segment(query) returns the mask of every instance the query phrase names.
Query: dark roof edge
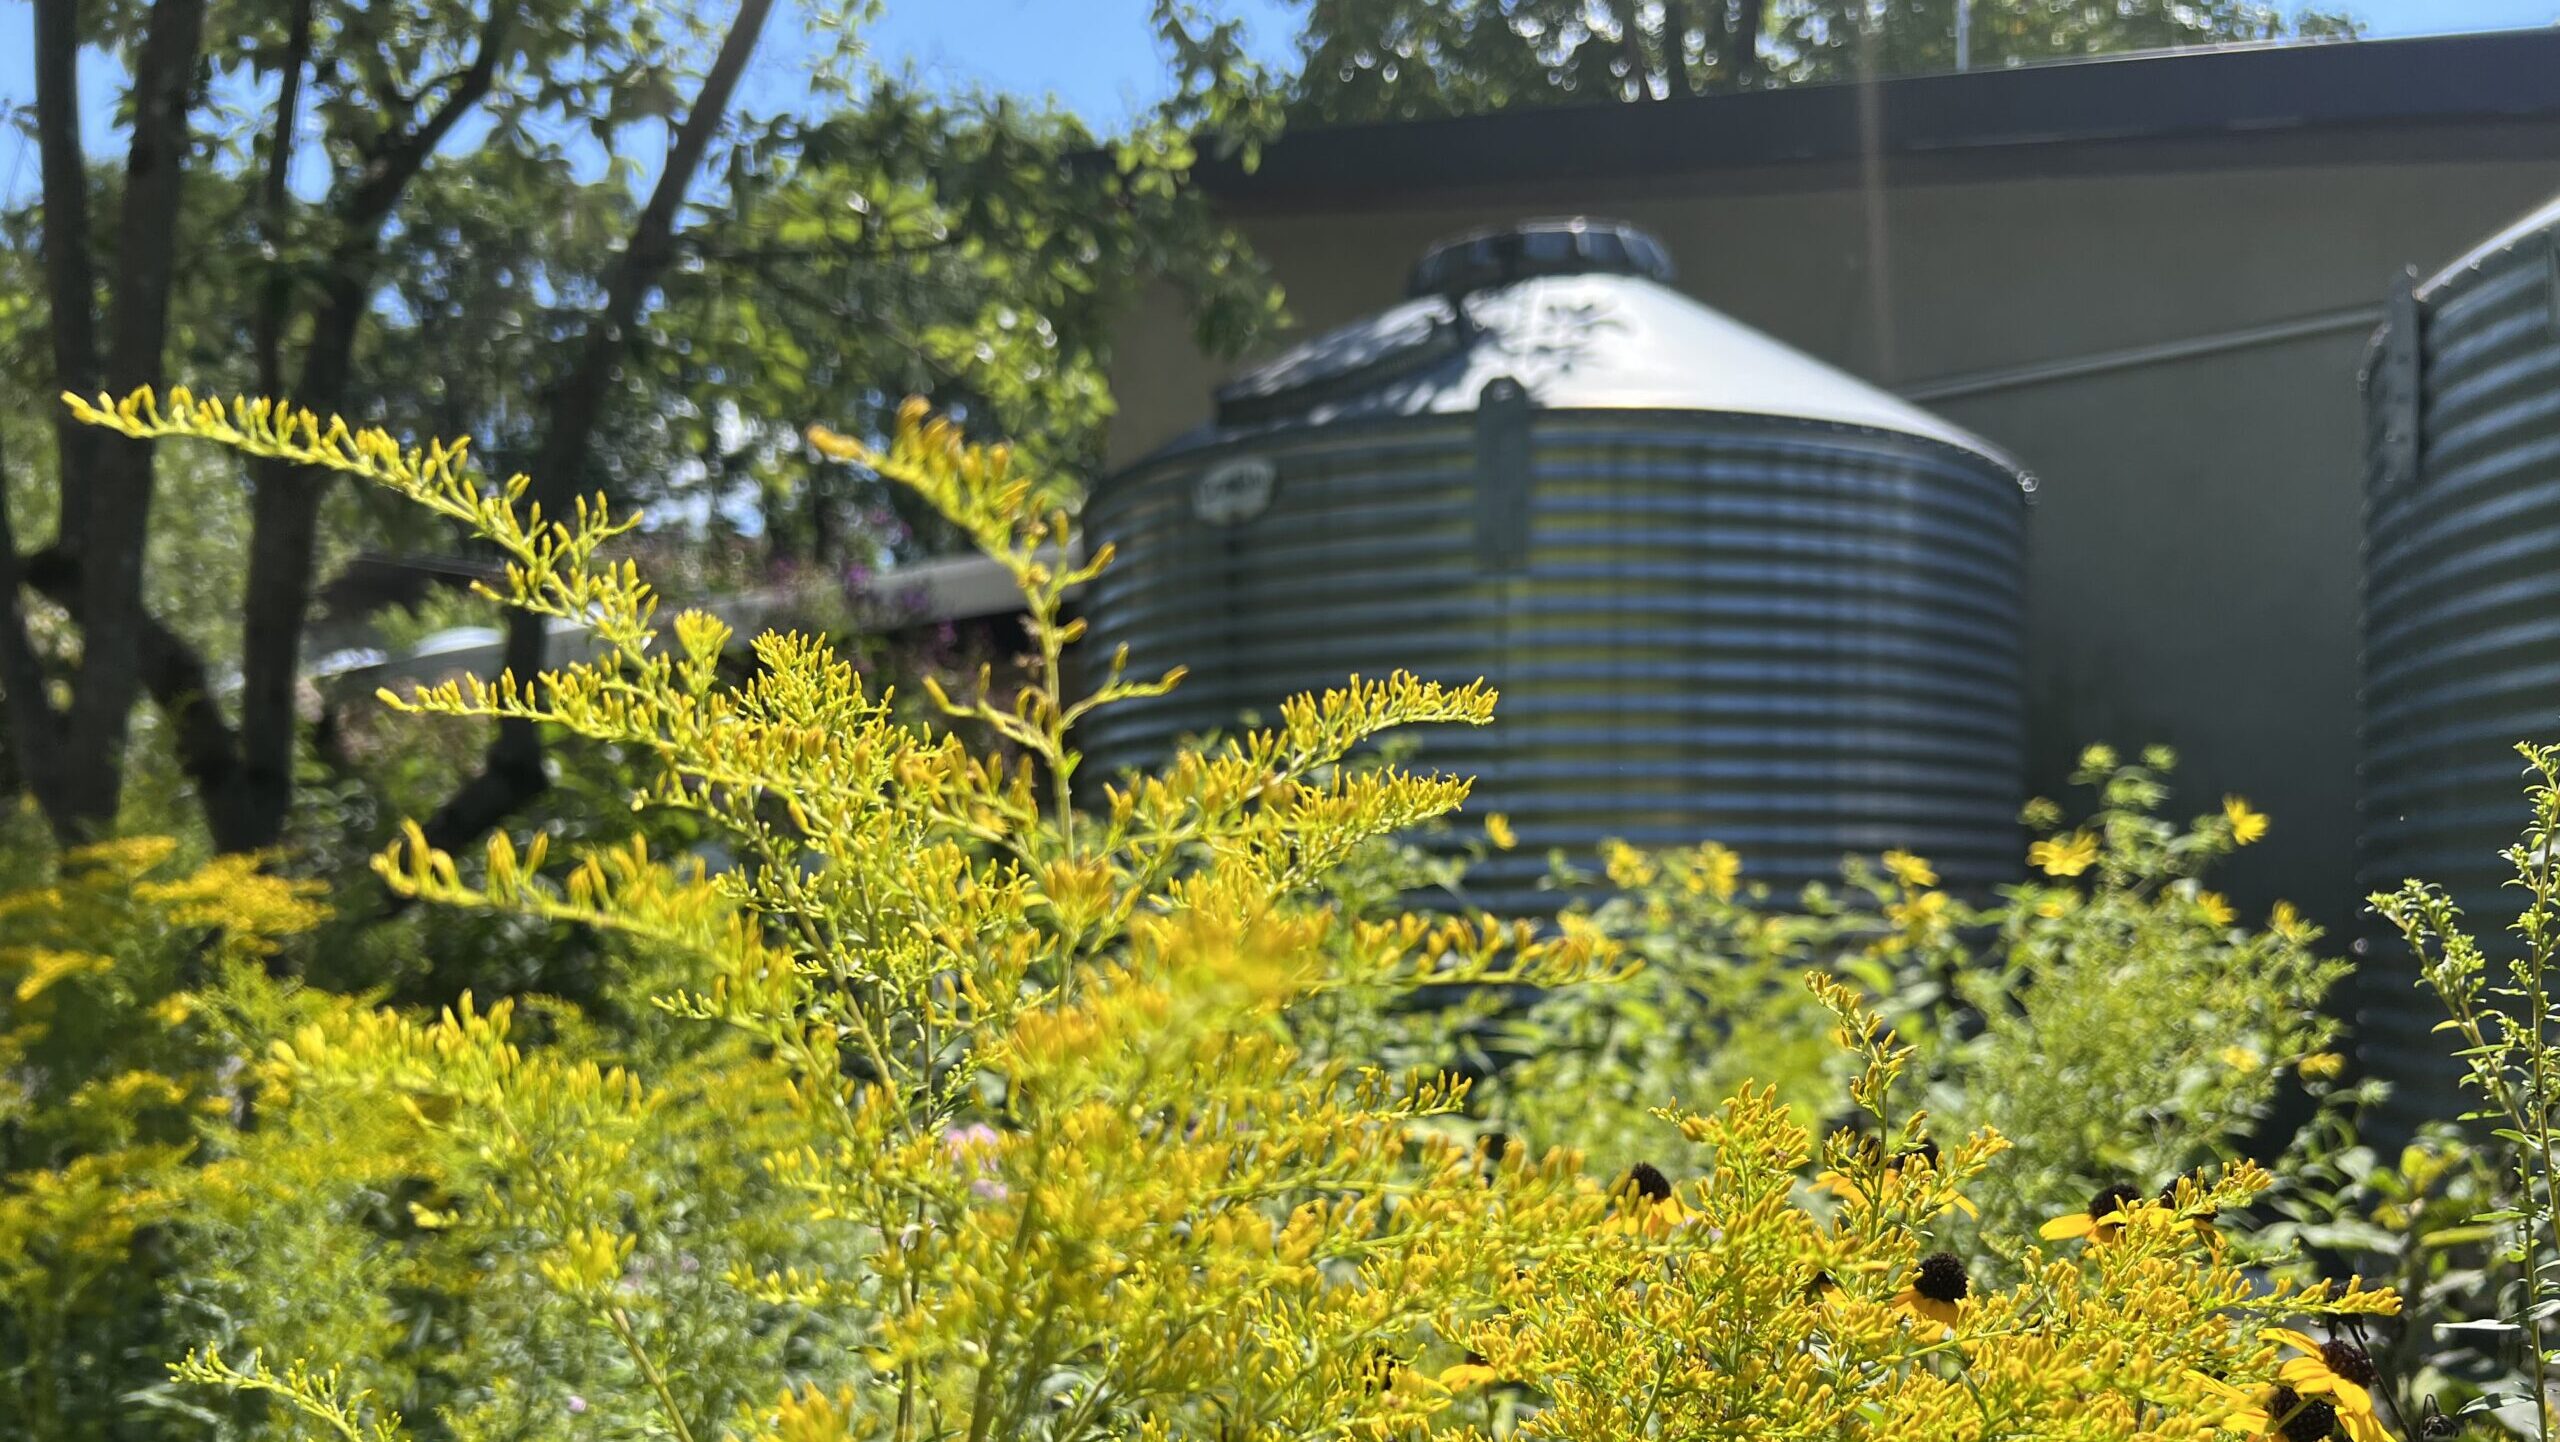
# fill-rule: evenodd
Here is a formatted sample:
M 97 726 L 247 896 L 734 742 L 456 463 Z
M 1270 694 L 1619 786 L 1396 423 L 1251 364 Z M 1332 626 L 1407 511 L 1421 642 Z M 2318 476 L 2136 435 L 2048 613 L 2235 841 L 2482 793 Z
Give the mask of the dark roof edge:
M 1636 104 L 1592 104 L 1512 110 L 1484 116 L 1297 130 L 1266 149 L 1254 174 L 1225 161 L 1203 165 L 1201 182 L 1224 201 L 1249 209 L 1573 180 L 1580 184 L 1773 170 L 1834 171 L 1861 161 L 1867 134 L 1896 178 L 1931 179 L 2051 168 L 2056 152 L 2159 148 L 2162 169 L 2214 166 L 2213 150 L 2238 148 L 2275 164 L 2358 157 L 2358 140 L 2435 127 L 2516 129 L 2516 122 L 2560 122 L 2560 27 L 2454 36 L 2213 48 L 1883 80 L 1871 86 L 1832 84 Z M 2374 159 L 2460 155 L 2459 145 L 2420 154 L 2401 144 Z

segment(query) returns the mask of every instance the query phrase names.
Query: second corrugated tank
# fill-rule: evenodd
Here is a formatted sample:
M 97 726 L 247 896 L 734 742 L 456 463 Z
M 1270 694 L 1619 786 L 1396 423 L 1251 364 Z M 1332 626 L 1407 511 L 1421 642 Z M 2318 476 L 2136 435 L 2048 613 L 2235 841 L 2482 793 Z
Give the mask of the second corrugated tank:
M 2560 250 L 2560 200 L 2511 226 L 2430 278 L 2401 288 L 2373 345 L 2364 376 L 2369 448 L 2359 883 L 2366 890 L 2392 889 L 2411 877 L 2445 885 L 2470 916 L 2474 933 L 2493 952 L 2509 948 L 2521 896 L 2504 885 L 2514 872 L 2502 855 L 2527 819 L 2519 741 L 2560 742 Z M 2421 992 L 2407 952 L 2377 924 L 2367 929 L 2359 978 L 2360 1043 L 2367 1069 L 2396 1083 L 2389 1119 L 2403 1126 L 2462 1111 L 2435 998 Z

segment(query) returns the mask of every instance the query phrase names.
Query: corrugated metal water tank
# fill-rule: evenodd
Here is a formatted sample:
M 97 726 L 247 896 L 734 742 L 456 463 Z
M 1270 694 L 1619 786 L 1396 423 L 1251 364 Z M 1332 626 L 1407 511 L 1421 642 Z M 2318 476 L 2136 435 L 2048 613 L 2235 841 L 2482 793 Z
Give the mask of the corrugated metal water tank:
M 1192 674 L 1170 698 L 1105 710 L 1087 724 L 1088 764 L 1101 772 L 1158 759 L 1180 737 L 1222 728 L 1291 694 L 1403 668 L 1450 683 L 1487 678 L 1503 697 L 1492 728 L 1440 728 L 1422 739 L 1419 764 L 1478 777 L 1469 814 L 1508 813 L 1522 844 L 1470 872 L 1470 894 L 1494 909 L 1536 911 L 1548 847 L 1584 855 L 1607 836 L 1655 846 L 1716 838 L 1741 850 L 1750 873 L 1783 887 L 1836 876 L 1842 856 L 1907 846 L 1932 858 L 1951 885 L 1981 888 L 2016 874 L 2022 757 L 2021 628 L 2024 475 L 1982 441 L 1675 292 L 1661 247 L 1622 225 L 1545 221 L 1447 242 L 1423 258 L 1403 304 L 1309 342 L 1218 391 L 1216 420 L 1100 484 L 1084 515 L 1087 541 L 1114 544 L 1119 559 L 1084 599 L 1095 656 L 1126 643 L 1137 675 L 1182 663 Z
M 2501 856 L 2528 817 L 2516 742 L 2560 740 L 2560 256 L 2554 249 L 2560 202 L 2555 200 L 2424 282 L 2401 287 L 2369 354 L 2363 378 L 2368 419 L 2360 891 L 2391 889 L 2412 876 L 2446 885 L 2494 956 L 2510 946 L 2520 895 L 2502 884 L 2513 872 Z M 2462 1111 L 2444 1038 L 2430 1033 L 2444 1014 L 2432 994 L 2419 990 L 2411 957 L 2377 922 L 2368 931 L 2359 979 L 2360 1041 L 2368 1069 L 2399 1084 L 2391 1118 L 2404 1125 Z

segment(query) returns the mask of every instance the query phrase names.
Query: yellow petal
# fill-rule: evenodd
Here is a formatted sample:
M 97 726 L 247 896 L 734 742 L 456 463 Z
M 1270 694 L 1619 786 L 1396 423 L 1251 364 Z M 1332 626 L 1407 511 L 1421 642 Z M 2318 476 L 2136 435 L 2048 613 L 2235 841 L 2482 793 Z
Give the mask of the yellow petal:
M 1461 1391 L 1499 1381 L 1499 1374 L 1491 1367 L 1475 1363 L 1461 1363 L 1442 1370 L 1438 1375 L 1439 1384 L 1453 1391 Z
M 2262 1340 L 2288 1346 L 2316 1358 L 2323 1353 L 2323 1344 L 2298 1330 L 2287 1328 L 2267 1328 L 2259 1332 Z
M 2098 1222 L 2084 1211 L 2058 1216 L 2045 1223 L 2039 1230 L 2039 1235 L 2046 1240 L 2058 1240 L 2084 1237 L 2094 1230 Z

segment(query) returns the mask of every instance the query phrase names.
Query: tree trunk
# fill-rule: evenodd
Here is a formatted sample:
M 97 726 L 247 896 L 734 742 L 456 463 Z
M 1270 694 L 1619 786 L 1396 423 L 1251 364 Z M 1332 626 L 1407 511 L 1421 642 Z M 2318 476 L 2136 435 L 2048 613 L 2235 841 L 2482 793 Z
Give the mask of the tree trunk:
M 279 842 L 291 808 L 298 729 L 301 645 L 314 589 L 320 509 L 326 493 L 322 475 L 279 462 L 253 463 L 252 527 L 242 623 L 242 689 L 238 728 L 238 762 L 221 791 L 204 794 L 207 818 L 218 847 L 226 851 L 264 849 Z M 317 317 L 296 402 L 323 414 L 343 409 L 355 343 L 371 293 L 372 251 L 367 246 L 363 260 L 329 282 L 330 295 Z
M 78 0 L 37 0 L 35 11 L 35 82 L 42 207 L 42 260 L 46 274 L 49 334 L 56 388 L 90 396 L 99 388 L 95 327 L 95 276 L 90 249 L 87 167 L 80 133 Z M 76 547 L 85 514 L 86 489 L 70 478 L 87 476 L 97 434 L 57 405 L 55 419 L 59 465 L 57 544 Z
M 145 618 L 141 570 L 152 494 L 152 447 L 147 443 L 94 434 L 72 442 L 62 458 L 67 543 L 77 554 L 79 582 L 73 612 L 82 632 L 82 653 L 51 791 L 48 819 L 65 840 L 93 837 L 112 827 L 119 802 L 131 713 L 140 693 L 140 639 Z M 205 18 L 205 0 L 156 0 L 134 74 L 135 113 L 119 220 L 119 257 L 103 372 L 107 388 L 119 393 L 161 382 L 193 92 Z M 77 156 L 76 99 L 53 82 L 48 114 L 72 100 L 71 132 L 45 139 L 48 199 L 69 189 L 57 170 L 65 149 Z M 47 216 L 48 261 L 62 260 L 50 286 L 58 303 L 70 300 L 79 266 L 67 254 L 86 234 L 55 235 L 55 217 Z M 76 48 L 76 23 L 63 0 L 45 0 L 39 15 L 44 38 L 57 46 L 68 29 Z M 91 304 L 84 294 L 56 320 L 76 326 Z M 14 593 L 0 612 L 0 628 L 22 620 Z M 40 694 L 12 704 L 13 714 L 43 701 Z M 5 580 L 20 580 L 14 552 Z M 39 66 L 59 64 L 59 55 L 45 55 Z M 57 330 L 57 360 L 66 349 Z
M 674 256 L 676 220 L 770 12 L 774 0 L 744 0 L 669 151 L 667 163 L 608 279 L 604 307 L 580 339 L 574 364 L 548 397 L 545 435 L 535 459 L 528 502 L 549 515 L 567 514 L 582 487 L 596 429 L 643 302 Z M 423 827 L 431 845 L 453 850 L 481 836 L 547 788 L 540 732 L 528 721 L 502 721 L 479 772 L 463 784 Z M 509 614 L 504 660 L 507 672 L 529 682 L 545 665 L 547 626 L 542 618 L 515 610 Z

